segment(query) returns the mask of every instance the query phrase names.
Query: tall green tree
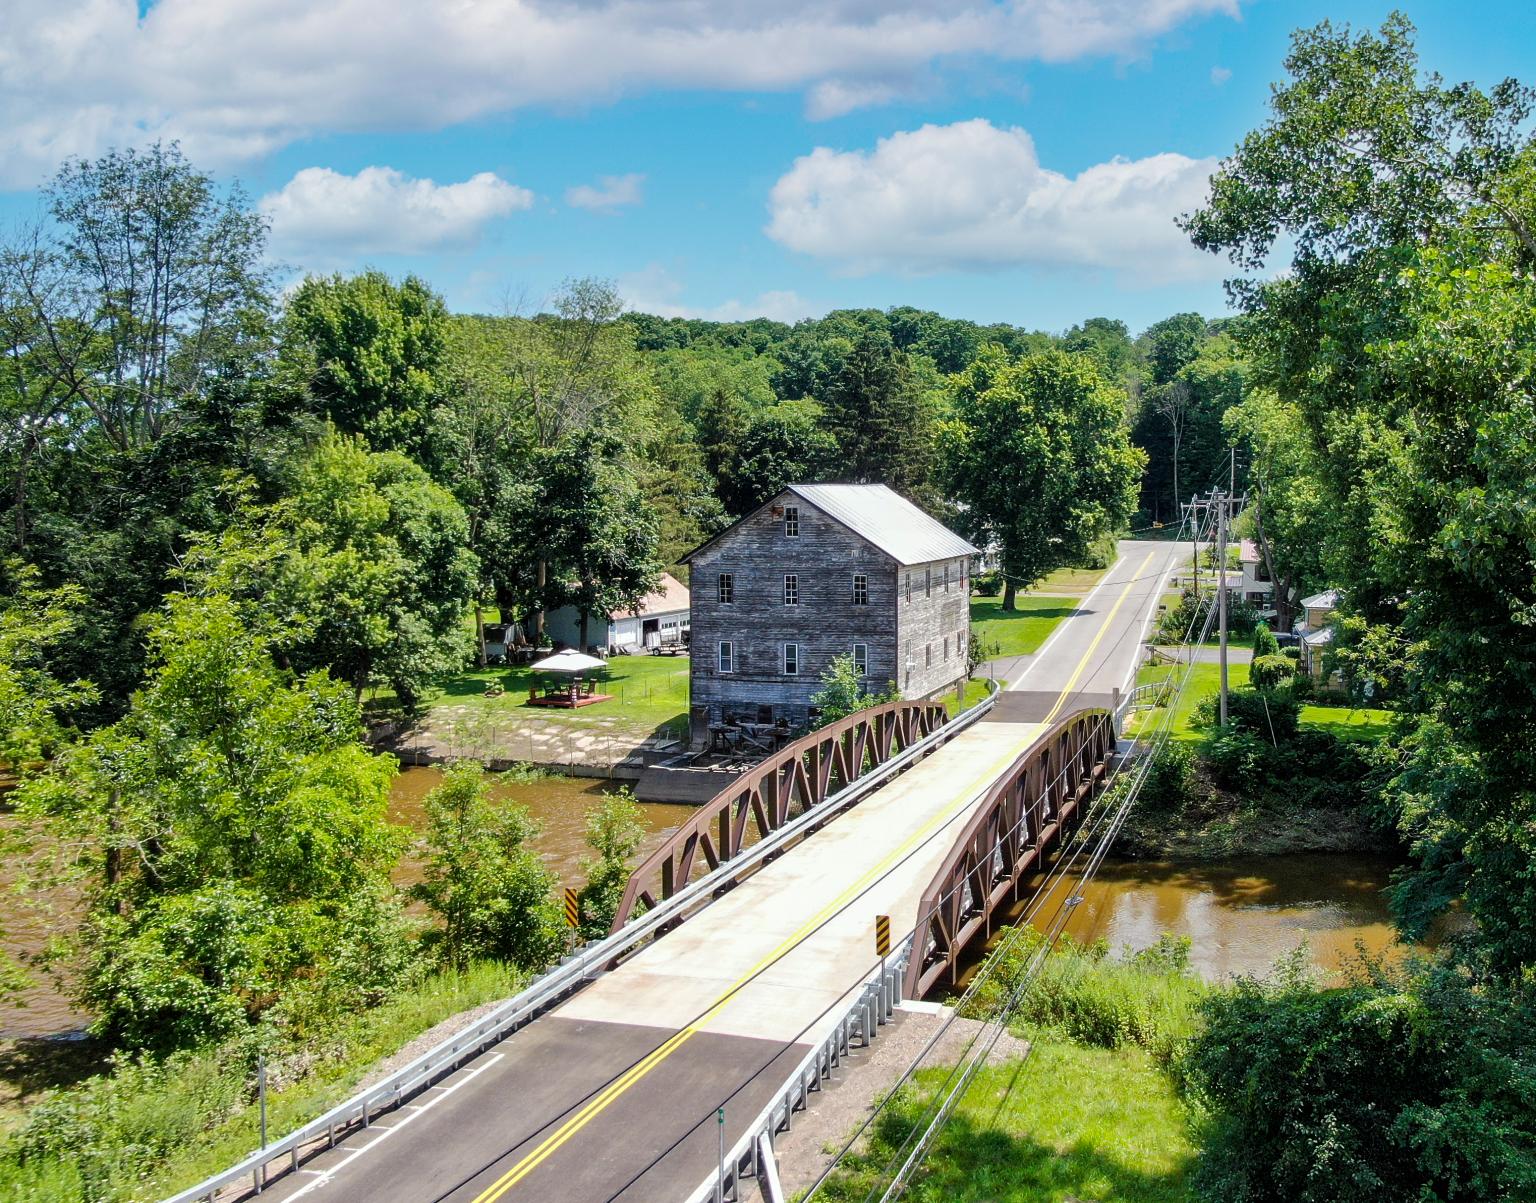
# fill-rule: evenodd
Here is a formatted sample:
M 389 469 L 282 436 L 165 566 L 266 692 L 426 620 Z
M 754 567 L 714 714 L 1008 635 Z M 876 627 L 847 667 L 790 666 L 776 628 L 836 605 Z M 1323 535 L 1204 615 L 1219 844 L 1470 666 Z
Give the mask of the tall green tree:
M 900 491 L 910 492 L 927 480 L 931 467 L 933 420 L 913 382 L 905 354 L 897 349 L 885 331 L 867 328 L 856 335 L 836 375 L 828 383 L 823 398 L 829 428 L 837 441 L 844 478 L 855 482 L 884 483 Z
M 975 538 L 997 542 L 1005 581 L 1004 609 L 1014 609 L 1016 588 L 1029 585 L 1055 567 L 1080 561 L 1096 541 L 1119 530 L 1134 509 L 1136 486 L 1145 458 L 1130 445 L 1123 421 L 1123 392 L 1105 381 L 1093 359 L 1056 351 L 1012 361 L 1001 348 L 987 347 L 967 371 L 951 379 L 951 417 L 943 426 L 942 478 L 956 500 L 965 507 L 965 520 Z
M 1185 222 L 1197 245 L 1228 253 L 1240 268 L 1259 268 L 1282 236 L 1294 247 L 1290 271 L 1281 280 L 1237 282 L 1234 290 L 1255 318 L 1243 325 L 1257 380 L 1293 407 L 1311 453 L 1306 469 L 1329 516 L 1319 556 L 1330 583 L 1344 586 L 1359 646 L 1396 662 L 1362 676 L 1399 677 L 1416 724 L 1399 751 L 1403 768 L 1391 787 L 1414 858 L 1394 893 L 1401 923 L 1413 934 L 1462 898 L 1488 959 L 1500 974 L 1518 978 L 1536 964 L 1536 761 L 1525 732 L 1536 709 L 1536 652 L 1530 616 L 1536 612 L 1536 508 L 1531 491 L 1533 376 L 1536 348 L 1530 273 L 1536 258 L 1531 90 L 1509 79 L 1485 91 L 1471 84 L 1449 85 L 1420 69 L 1411 24 L 1396 13 L 1376 32 L 1355 33 L 1326 24 L 1296 34 L 1268 118 L 1214 175 L 1209 203 Z
M 373 270 L 354 276 L 307 277 L 289 297 L 284 322 L 284 355 L 288 368 L 308 390 L 315 413 L 344 432 L 364 435 L 374 448 L 399 450 L 420 460 L 427 448 L 429 420 L 441 386 L 449 325 L 445 303 L 425 282 L 411 275 L 397 284 L 381 271 Z

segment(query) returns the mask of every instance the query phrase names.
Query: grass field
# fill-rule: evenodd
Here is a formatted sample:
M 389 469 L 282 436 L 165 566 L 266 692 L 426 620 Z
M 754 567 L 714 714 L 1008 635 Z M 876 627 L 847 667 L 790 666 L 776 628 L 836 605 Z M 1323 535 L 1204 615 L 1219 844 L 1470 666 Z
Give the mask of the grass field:
M 1066 594 L 1085 595 L 1100 582 L 1108 569 L 1074 568 L 1061 568 L 1053 571 L 1040 581 L 1031 592 L 1047 594 Z
M 468 707 L 485 712 L 515 708 L 518 714 L 583 726 L 601 718 L 619 719 L 627 724 L 649 728 L 686 718 L 689 693 L 688 659 L 679 657 L 641 655 L 613 657 L 600 673 L 598 691 L 613 695 L 612 700 L 575 710 L 525 706 L 530 680 L 535 674 L 527 667 L 506 667 L 469 670 L 430 695 L 425 703 L 430 711 L 448 707 Z M 500 683 L 506 691 L 500 697 L 487 698 L 484 690 L 492 683 Z
M 1377 739 L 1387 732 L 1394 713 L 1386 710 L 1317 705 L 1301 706 L 1299 720 L 1300 726 L 1326 730 L 1342 738 Z M 1219 690 L 1219 665 L 1197 663 L 1192 668 L 1189 679 L 1175 709 L 1170 736 L 1175 740 L 1190 741 L 1200 739 L 1203 732 L 1190 725 L 1195 709 L 1203 699 L 1214 696 Z M 1143 666 L 1138 673 L 1137 684 L 1166 680 L 1175 671 L 1183 672 L 1181 666 L 1164 665 Z M 1249 665 L 1229 663 L 1229 686 L 1234 689 L 1248 682 Z M 1136 721 L 1147 730 L 1160 723 L 1166 711 L 1159 709 L 1139 715 Z
M 1073 612 L 1075 605 L 1071 599 L 1036 595 L 1022 595 L 1017 598 L 1017 610 L 1010 613 L 1002 610 L 1000 598 L 973 598 L 971 602 L 972 637 L 988 644 L 995 642 L 999 648 L 997 655 L 1002 657 L 1028 654 L 1038 650 L 1058 623 Z

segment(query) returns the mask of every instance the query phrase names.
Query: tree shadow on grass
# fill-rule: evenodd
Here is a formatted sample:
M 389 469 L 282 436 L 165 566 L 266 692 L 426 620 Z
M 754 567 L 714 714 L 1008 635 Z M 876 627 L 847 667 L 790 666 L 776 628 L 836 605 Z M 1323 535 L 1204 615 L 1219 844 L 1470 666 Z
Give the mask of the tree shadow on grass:
M 1187 1203 L 1187 1177 L 1192 1161 L 1167 1172 L 1137 1169 L 1083 1141 L 1062 1148 L 978 1122 L 963 1112 L 950 1118 L 903 1197 L 915 1203 Z M 925 1118 L 915 1100 L 887 1110 L 877 1125 L 873 1141 L 865 1152 L 849 1162 L 829 1182 L 826 1198 L 835 1201 L 863 1199 L 872 1186 L 888 1181 L 891 1159 L 915 1126 Z
M 28 1106 L 45 1090 L 73 1085 L 105 1070 L 110 1047 L 104 1042 L 92 1039 L 21 1037 L 0 1041 L 0 1107 Z

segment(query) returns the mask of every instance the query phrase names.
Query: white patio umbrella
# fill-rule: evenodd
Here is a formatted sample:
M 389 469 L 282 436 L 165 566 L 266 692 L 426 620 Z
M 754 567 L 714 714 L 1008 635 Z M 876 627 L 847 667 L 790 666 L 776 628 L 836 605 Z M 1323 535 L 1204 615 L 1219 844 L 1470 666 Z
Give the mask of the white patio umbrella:
M 582 673 L 605 667 L 606 661 L 574 650 L 566 650 L 554 654 L 532 664 L 531 668 L 536 671 L 563 673 Z

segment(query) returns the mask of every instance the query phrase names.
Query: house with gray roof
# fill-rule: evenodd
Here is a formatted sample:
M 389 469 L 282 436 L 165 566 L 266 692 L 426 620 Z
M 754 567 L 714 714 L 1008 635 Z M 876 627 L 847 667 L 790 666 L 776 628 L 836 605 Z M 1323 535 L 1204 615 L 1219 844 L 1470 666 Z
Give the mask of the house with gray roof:
M 868 689 L 879 691 L 893 683 L 905 698 L 940 695 L 965 680 L 969 630 L 970 559 L 978 549 L 885 485 L 794 484 L 684 558 L 691 570 L 691 722 L 696 741 L 713 725 L 734 718 L 804 724 L 823 673 L 838 655 L 853 656 Z

